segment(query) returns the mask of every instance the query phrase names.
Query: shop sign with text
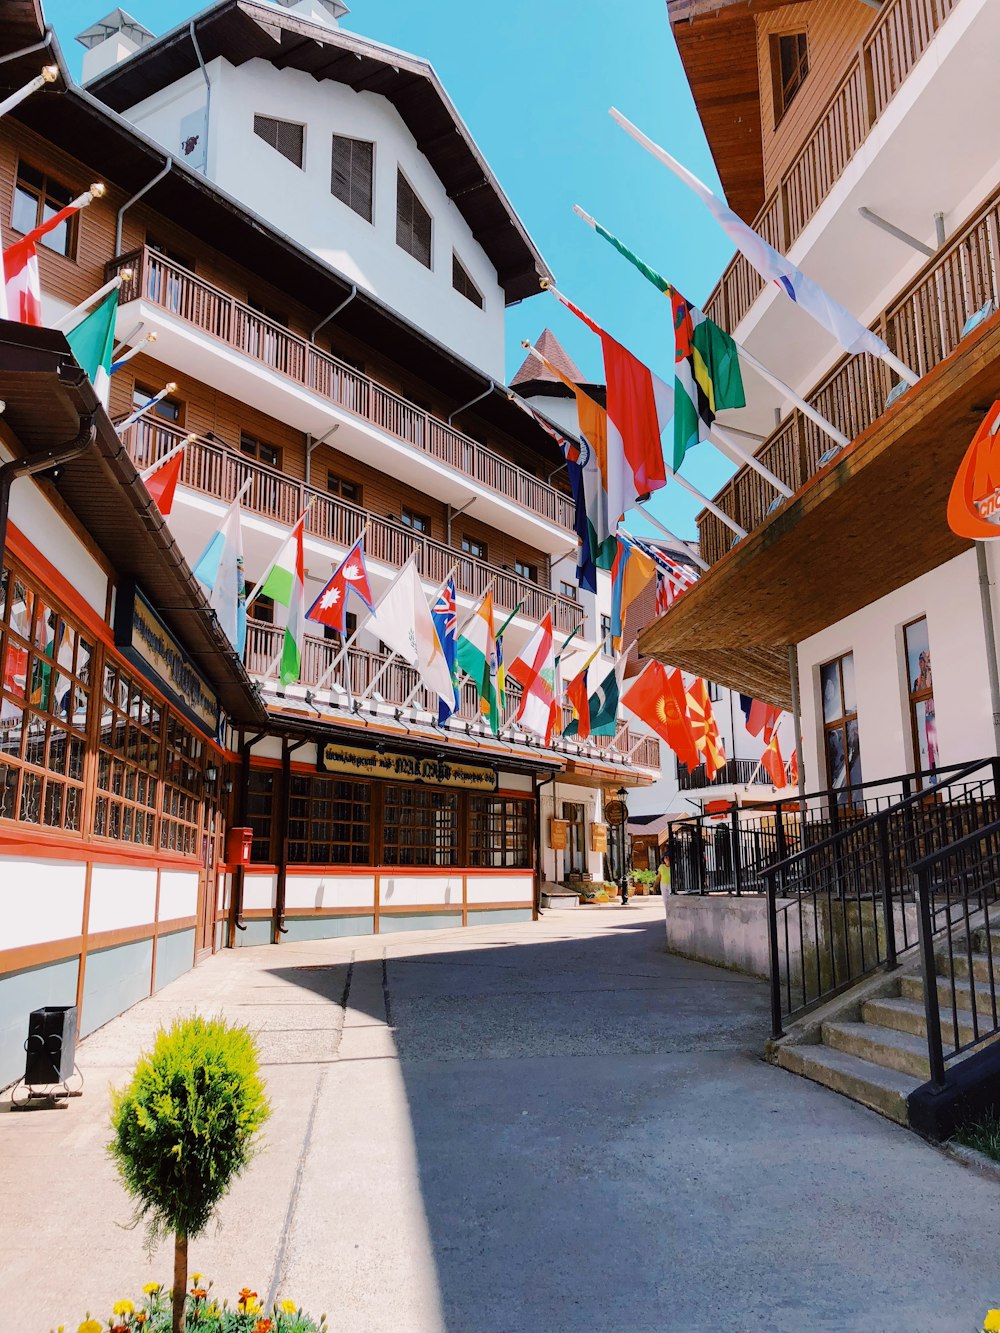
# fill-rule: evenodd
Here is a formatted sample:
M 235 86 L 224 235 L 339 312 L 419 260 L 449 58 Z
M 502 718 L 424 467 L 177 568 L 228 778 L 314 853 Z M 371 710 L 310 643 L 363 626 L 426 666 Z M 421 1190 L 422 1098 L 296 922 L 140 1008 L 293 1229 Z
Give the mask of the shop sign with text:
M 320 749 L 319 766 L 322 771 L 356 776 L 381 778 L 390 781 L 411 782 L 489 792 L 495 790 L 497 785 L 497 774 L 492 768 L 388 751 L 365 750 L 330 742 Z
M 114 627 L 115 644 L 119 651 L 192 722 L 212 738 L 216 736 L 219 723 L 219 703 L 193 663 L 144 595 L 134 585 L 128 584 L 119 588 L 116 600 Z

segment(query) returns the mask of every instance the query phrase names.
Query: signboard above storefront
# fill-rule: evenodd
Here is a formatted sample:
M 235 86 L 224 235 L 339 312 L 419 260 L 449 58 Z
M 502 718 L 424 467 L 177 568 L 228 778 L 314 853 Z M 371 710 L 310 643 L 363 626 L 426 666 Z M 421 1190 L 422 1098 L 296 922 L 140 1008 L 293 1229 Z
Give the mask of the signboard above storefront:
M 606 853 L 608 850 L 608 829 L 606 824 L 600 823 L 595 823 L 591 825 L 591 850 L 596 853 Z
M 116 598 L 114 625 L 115 645 L 125 658 L 182 713 L 206 734 L 214 738 L 219 730 L 219 701 L 176 639 L 167 628 L 146 597 L 132 583 L 119 586 Z
M 550 822 L 550 845 L 553 850 L 566 850 L 568 845 L 568 821 L 552 818 Z
M 460 763 L 449 760 L 385 751 L 360 749 L 330 741 L 319 749 L 319 769 L 324 772 L 383 779 L 398 782 L 411 782 L 489 792 L 497 788 L 497 774 L 491 767 Z

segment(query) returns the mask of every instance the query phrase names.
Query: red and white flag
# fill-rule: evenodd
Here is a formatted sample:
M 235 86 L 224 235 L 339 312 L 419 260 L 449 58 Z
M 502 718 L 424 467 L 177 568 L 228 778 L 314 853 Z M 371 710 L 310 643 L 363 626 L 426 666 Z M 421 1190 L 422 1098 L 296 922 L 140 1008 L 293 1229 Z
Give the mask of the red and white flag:
M 165 519 L 170 515 L 175 494 L 183 466 L 188 440 L 184 441 L 172 449 L 159 460 L 140 473 L 147 490 Z
M 552 611 L 546 615 L 525 647 L 507 669 L 507 675 L 522 685 L 522 695 L 516 721 L 526 730 L 542 738 L 546 745 L 551 743 L 559 705 L 556 693 L 556 660 L 553 637 Z
M 342 636 L 345 632 L 348 596 L 351 590 L 361 599 L 370 612 L 374 610 L 374 601 L 365 560 L 364 542 L 363 535 L 357 541 L 334 572 L 325 587 L 306 612 L 306 618 L 315 622 L 334 627 Z
M 5 317 L 17 322 L 38 326 L 42 324 L 41 290 L 36 249 L 37 242 L 45 235 L 55 230 L 90 202 L 90 192 L 80 196 L 30 232 L 23 236 L 5 251 L 3 257 L 4 295 L 7 309 Z

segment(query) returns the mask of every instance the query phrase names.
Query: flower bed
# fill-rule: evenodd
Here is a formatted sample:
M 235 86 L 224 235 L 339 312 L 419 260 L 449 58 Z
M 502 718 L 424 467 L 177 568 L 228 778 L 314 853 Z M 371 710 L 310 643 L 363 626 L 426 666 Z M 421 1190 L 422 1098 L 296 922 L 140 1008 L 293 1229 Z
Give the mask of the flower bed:
M 246 1287 L 240 1291 L 234 1305 L 213 1295 L 211 1282 L 206 1283 L 202 1274 L 191 1275 L 185 1310 L 186 1329 L 209 1333 L 326 1333 L 327 1325 L 325 1313 L 317 1320 L 305 1313 L 291 1299 L 276 1302 L 271 1312 L 267 1314 L 257 1293 Z M 125 1298 L 115 1302 L 110 1316 L 103 1321 L 90 1315 L 79 1325 L 77 1333 L 170 1333 L 172 1322 L 172 1297 L 168 1288 L 159 1283 L 149 1283 L 143 1289 L 143 1299 L 137 1303 Z

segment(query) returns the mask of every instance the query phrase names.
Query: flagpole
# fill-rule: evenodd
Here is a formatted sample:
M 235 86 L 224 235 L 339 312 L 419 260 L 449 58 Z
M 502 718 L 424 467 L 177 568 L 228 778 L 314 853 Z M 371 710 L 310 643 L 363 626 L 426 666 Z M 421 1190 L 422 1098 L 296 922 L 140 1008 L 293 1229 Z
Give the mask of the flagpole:
M 668 168 L 699 196 L 714 194 L 698 178 L 651 139 L 614 107 L 608 112 L 618 125 L 648 152 Z M 920 377 L 887 348 L 879 356 L 905 381 L 912 386 L 918 383 Z
M 647 519 L 653 525 L 669 540 L 673 542 L 688 554 L 693 561 L 704 571 L 708 571 L 711 567 L 692 546 L 678 537 L 672 532 L 640 502 L 636 507 Z
M 151 343 L 156 341 L 158 336 L 156 331 L 151 331 L 143 340 L 134 346 L 127 352 L 116 360 L 113 360 L 109 371 L 113 374 L 140 352 L 144 350 L 146 344 Z
M 690 585 L 684 584 L 673 571 L 659 567 L 659 572 L 663 573 L 664 577 L 668 578 L 678 594 L 685 592 Z M 617 532 L 630 543 L 641 547 L 641 539 L 637 539 L 626 529 L 620 524 Z M 654 566 L 658 563 L 654 559 Z M 643 588 L 649 585 L 645 584 Z
M 359 702 L 364 702 L 369 697 L 388 669 L 394 658 L 401 655 L 394 650 L 386 660 L 364 693 L 360 698 Z M 439 596 L 459 566 L 457 561 L 448 572 L 433 594 L 435 599 Z M 376 611 L 384 598 L 402 575 L 404 566 L 386 590 L 376 607 Z M 411 699 L 422 686 L 422 682 L 418 682 L 409 699 Z M 408 699 L 401 707 L 407 707 L 410 700 Z
M 86 313 L 90 307 L 113 290 L 120 288 L 124 280 L 130 280 L 133 275 L 131 269 L 122 269 L 115 277 L 104 284 L 89 296 L 52 325 L 53 330 L 68 332 Z
M 160 391 L 143 406 L 132 413 L 116 427 L 116 432 L 119 437 L 129 428 L 167 396 L 175 392 L 177 388 L 176 382 L 168 382 L 161 391 Z
M 189 444 L 197 440 L 198 436 L 192 433 L 186 436 L 159 459 L 139 473 L 144 483 L 157 471 L 161 468 Z
M 424 687 L 422 679 L 418 681 L 414 688 L 400 706 L 402 708 L 409 707 L 419 691 Z M 445 578 L 439 586 L 434 595 L 435 600 L 443 591 L 450 579 L 452 578 L 458 567 L 457 561 L 449 571 Z
M 33 93 L 48 84 L 54 83 L 57 79 L 59 74 L 58 65 L 45 65 L 39 74 L 20 89 L 10 95 L 0 103 L 0 118 L 12 110 Z

